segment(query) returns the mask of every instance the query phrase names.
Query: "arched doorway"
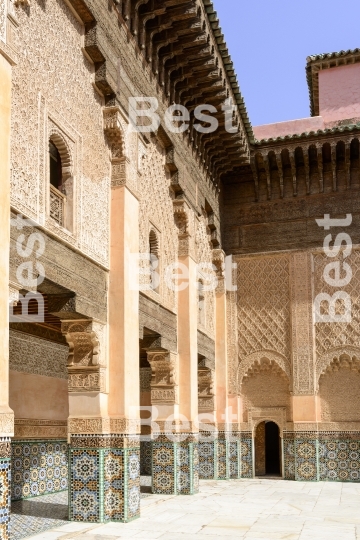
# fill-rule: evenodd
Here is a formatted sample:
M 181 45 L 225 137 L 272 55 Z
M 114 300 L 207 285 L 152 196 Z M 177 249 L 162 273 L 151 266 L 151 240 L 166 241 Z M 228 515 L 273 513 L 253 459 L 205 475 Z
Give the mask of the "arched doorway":
M 269 421 L 264 421 L 257 426 L 255 436 L 255 476 L 281 476 L 281 441 L 279 428 L 275 422 Z

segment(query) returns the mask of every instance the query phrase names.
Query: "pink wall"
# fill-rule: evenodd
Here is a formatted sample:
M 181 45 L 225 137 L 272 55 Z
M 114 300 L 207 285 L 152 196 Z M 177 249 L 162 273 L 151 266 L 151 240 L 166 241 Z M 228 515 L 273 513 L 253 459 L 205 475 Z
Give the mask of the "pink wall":
M 350 65 L 337 67 L 319 71 L 319 99 L 320 115 L 323 117 L 326 124 L 341 120 L 356 119 L 360 119 L 360 63 Z
M 293 135 L 307 132 L 320 130 L 325 128 L 323 118 L 319 117 L 312 117 L 301 119 L 258 126 L 253 128 L 254 133 L 257 140 L 272 138 L 283 137 L 287 135 Z
M 63 420 L 67 420 L 68 416 L 68 381 L 65 379 L 61 379 L 12 371 L 10 371 L 10 407 L 14 410 L 15 418 L 30 419 Z

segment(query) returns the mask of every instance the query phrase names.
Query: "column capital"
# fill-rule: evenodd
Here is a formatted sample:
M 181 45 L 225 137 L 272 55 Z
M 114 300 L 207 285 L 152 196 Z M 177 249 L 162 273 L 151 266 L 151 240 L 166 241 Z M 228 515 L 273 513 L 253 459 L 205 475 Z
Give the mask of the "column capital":
M 151 387 L 151 401 L 152 405 L 161 404 L 168 404 L 173 405 L 178 403 L 179 401 L 176 367 L 177 361 L 177 354 L 163 350 L 159 350 L 155 351 L 147 351 L 147 358 L 152 370 Z

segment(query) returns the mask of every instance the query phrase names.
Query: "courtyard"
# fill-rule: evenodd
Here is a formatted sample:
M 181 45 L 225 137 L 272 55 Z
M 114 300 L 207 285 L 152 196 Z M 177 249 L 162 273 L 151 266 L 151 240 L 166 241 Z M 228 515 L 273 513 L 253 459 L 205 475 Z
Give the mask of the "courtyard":
M 111 523 L 104 525 L 94 525 L 83 523 L 69 523 L 32 537 L 35 540 L 112 540 L 129 537 L 146 539 L 204 539 L 233 538 L 279 540 L 360 540 L 360 484 L 333 482 L 296 482 L 273 479 L 253 479 L 255 480 L 213 481 L 200 482 L 200 493 L 193 496 L 173 496 L 149 495 L 141 500 L 141 518 L 127 524 Z

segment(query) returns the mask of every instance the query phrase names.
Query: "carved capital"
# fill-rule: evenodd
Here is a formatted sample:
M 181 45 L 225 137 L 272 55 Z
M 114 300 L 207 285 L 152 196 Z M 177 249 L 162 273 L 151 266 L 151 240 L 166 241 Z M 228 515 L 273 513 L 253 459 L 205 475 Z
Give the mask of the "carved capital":
M 198 403 L 199 411 L 214 411 L 215 407 L 214 380 L 214 370 L 210 369 L 204 366 L 198 366 Z
M 182 200 L 174 200 L 173 203 L 174 213 L 174 217 L 175 223 L 179 231 L 179 235 L 189 235 L 189 206 L 185 200 L 181 199 Z
M 69 346 L 69 353 L 67 365 L 69 376 L 69 392 L 106 392 L 105 383 L 106 379 L 104 366 L 100 366 L 100 346 L 97 334 L 93 330 L 91 320 L 67 320 L 62 322 L 62 332 Z
M 178 403 L 178 386 L 176 378 L 176 354 L 165 351 L 148 352 L 147 355 L 151 368 L 151 400 L 152 404 L 173 404 Z

